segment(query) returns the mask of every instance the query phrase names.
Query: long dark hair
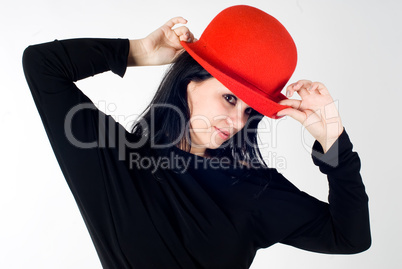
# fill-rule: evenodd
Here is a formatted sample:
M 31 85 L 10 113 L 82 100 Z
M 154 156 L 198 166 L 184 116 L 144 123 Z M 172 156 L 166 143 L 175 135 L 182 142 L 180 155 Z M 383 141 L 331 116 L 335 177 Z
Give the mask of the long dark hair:
M 190 112 L 187 101 L 187 86 L 191 81 L 200 82 L 213 77 L 184 50 L 167 71 L 155 95 L 150 103 L 147 107 L 140 115 L 139 121 L 136 121 L 133 126 L 131 132 L 139 137 L 148 137 L 147 143 L 154 143 L 151 145 L 177 145 L 182 149 L 189 152 L 191 148 L 191 139 L 189 129 Z M 254 160 L 258 160 L 259 166 L 267 169 L 267 166 L 261 155 L 257 141 L 257 128 L 259 123 L 264 116 L 253 109 L 248 120 L 243 128 L 230 139 L 226 141 L 217 149 L 206 149 L 206 155 L 213 157 L 226 157 L 234 163 L 236 161 L 242 164 L 249 164 L 252 160 L 254 168 L 256 164 Z M 142 120 L 147 124 L 140 124 Z

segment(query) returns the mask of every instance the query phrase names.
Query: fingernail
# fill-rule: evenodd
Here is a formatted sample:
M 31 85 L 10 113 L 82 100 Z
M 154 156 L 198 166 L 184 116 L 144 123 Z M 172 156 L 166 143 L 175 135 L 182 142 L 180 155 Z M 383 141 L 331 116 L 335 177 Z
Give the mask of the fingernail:
M 287 97 L 290 97 L 290 91 L 287 91 L 286 94 Z

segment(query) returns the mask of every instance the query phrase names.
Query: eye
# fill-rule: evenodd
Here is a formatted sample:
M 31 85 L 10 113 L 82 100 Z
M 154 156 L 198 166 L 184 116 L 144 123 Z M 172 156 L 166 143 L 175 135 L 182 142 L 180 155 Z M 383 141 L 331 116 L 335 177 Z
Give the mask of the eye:
M 250 115 L 252 113 L 253 109 L 250 107 L 246 109 L 246 114 Z
M 235 96 L 229 94 L 225 94 L 223 97 L 225 98 L 227 102 L 233 105 L 235 105 L 235 104 L 237 100 Z M 232 102 L 230 101 L 231 99 L 232 101 Z
M 223 95 L 223 96 L 227 102 L 233 105 L 235 105 L 237 100 L 237 97 L 233 95 L 230 94 L 227 94 Z M 245 112 L 248 116 L 249 115 L 252 113 L 253 109 L 250 107 L 245 110 Z

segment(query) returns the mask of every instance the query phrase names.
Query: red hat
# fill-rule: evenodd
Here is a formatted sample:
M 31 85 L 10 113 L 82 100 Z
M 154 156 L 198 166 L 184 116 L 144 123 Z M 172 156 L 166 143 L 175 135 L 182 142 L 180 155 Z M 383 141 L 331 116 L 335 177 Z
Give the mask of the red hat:
M 290 107 L 277 104 L 287 97 L 280 93 L 295 70 L 297 59 L 297 51 L 294 41 L 283 25 L 275 18 L 259 9 L 245 5 L 238 5 L 227 8 L 219 13 L 210 23 L 202 34 L 199 40 L 191 43 L 181 42 L 185 50 L 214 77 L 248 105 L 262 114 L 274 119 L 281 118 L 275 115 L 281 110 Z

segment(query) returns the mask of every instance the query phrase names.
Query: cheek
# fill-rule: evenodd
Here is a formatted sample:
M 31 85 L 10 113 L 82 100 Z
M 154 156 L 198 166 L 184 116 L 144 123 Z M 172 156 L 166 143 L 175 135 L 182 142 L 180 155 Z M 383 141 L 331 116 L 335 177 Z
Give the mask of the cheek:
M 220 100 L 218 96 L 214 96 L 192 92 L 187 98 L 190 114 L 192 128 L 209 128 L 215 125 L 222 120 L 226 120 L 229 114 L 228 108 L 222 100 Z
M 190 113 L 190 115 L 191 123 L 193 127 L 198 126 L 198 128 L 208 128 L 211 124 L 211 110 L 209 105 L 208 104 L 207 100 L 198 99 L 200 100 L 191 102 L 191 107 L 189 103 Z
M 222 127 L 222 121 L 226 121 L 228 118 L 230 114 L 230 112 L 228 108 L 224 103 L 217 101 L 216 101 L 212 107 L 212 105 L 211 103 L 210 116 L 213 125 L 214 124 L 221 125 Z

